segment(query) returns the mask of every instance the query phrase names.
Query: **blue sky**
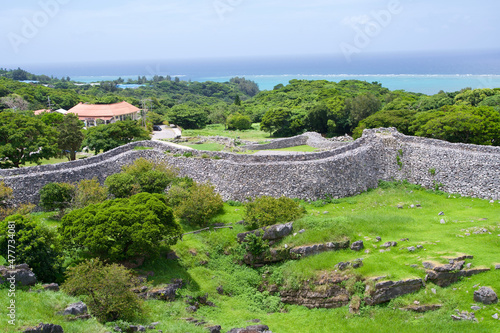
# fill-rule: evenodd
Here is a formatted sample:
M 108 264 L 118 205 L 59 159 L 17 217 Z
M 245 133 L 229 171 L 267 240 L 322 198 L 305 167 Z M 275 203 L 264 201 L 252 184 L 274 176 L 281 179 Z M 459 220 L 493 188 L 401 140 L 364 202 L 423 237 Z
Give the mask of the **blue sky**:
M 111 0 L 24 0 L 20 1 L 3 1 L 0 16 L 0 67 L 12 67 L 27 64 L 168 59 L 252 57 L 344 54 L 392 52 L 426 52 L 464 50 L 500 50 L 500 21 L 497 16 L 500 11 L 500 2 L 492 0 L 475 1 L 449 0 L 162 0 L 121 1 Z

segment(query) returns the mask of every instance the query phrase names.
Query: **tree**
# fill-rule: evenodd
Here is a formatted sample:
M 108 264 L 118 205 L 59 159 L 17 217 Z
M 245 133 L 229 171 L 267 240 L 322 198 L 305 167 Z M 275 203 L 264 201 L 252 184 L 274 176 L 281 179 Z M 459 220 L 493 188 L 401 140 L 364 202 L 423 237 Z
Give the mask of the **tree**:
M 252 123 L 250 117 L 237 113 L 230 115 L 227 119 L 227 128 L 230 130 L 246 130 L 252 128 Z
M 29 103 L 23 99 L 24 98 L 20 96 L 15 94 L 10 96 L 0 98 L 0 102 L 6 106 L 6 107 L 17 111 L 21 111 L 28 110 L 29 108 Z
M 328 133 L 332 133 L 335 129 L 335 123 L 334 119 L 333 114 L 326 104 L 321 103 L 314 106 L 308 113 L 305 121 L 305 125 L 309 131 L 313 131 L 324 134 Z
M 131 321 L 141 315 L 142 309 L 142 303 L 136 294 L 131 290 L 137 283 L 131 271 L 120 265 L 114 264 L 107 265 L 98 259 L 91 259 L 69 268 L 67 272 L 67 279 L 62 286 L 63 290 L 70 295 L 75 296 L 84 296 L 91 313 L 101 322 L 121 320 Z
M 1 112 L 0 117 L 0 167 L 4 168 L 19 167 L 27 162 L 30 162 L 39 164 L 41 159 L 48 159 L 57 155 L 57 133 L 38 119 L 10 112 Z
M 78 116 L 72 113 L 69 113 L 64 116 L 63 121 L 58 127 L 59 134 L 58 137 L 58 147 L 62 150 L 64 155 L 66 155 L 69 161 L 73 161 L 76 160 L 76 152 L 80 150 L 83 141 L 85 137 L 82 130 L 84 126 L 83 122 L 79 120 Z
M 105 152 L 120 146 L 134 141 L 149 140 L 150 136 L 148 132 L 139 125 L 137 121 L 129 120 L 119 121 L 114 123 L 105 125 L 99 125 L 88 129 L 85 133 L 85 137 L 82 143 L 83 146 L 87 146 L 91 150 L 95 150 L 96 156 L 101 150 Z
M 500 145 L 500 115 L 496 110 L 491 107 L 475 107 L 464 105 L 456 105 L 454 106 L 446 106 L 437 111 L 427 113 L 418 115 L 413 123 L 412 128 L 417 136 L 422 136 L 445 140 L 452 142 L 457 142 L 487 145 Z
M 361 121 L 358 126 L 354 129 L 353 134 L 353 138 L 359 138 L 362 134 L 363 130 L 369 128 L 390 127 L 394 127 L 400 132 L 407 135 L 415 134 L 409 130 L 412 123 L 417 112 L 418 111 L 406 109 L 401 110 L 381 110 L 370 116 Z
M 362 94 L 355 97 L 346 101 L 346 106 L 350 112 L 349 120 L 352 130 L 357 126 L 360 121 L 375 113 L 380 110 L 381 106 L 381 102 L 377 97 L 370 93 L 365 93 L 367 94 Z
M 91 257 L 98 257 L 104 260 L 118 261 L 140 256 L 153 256 L 159 253 L 160 244 L 174 245 L 181 233 L 181 226 L 175 221 L 171 208 L 167 206 L 165 196 L 159 194 L 139 193 L 128 199 L 120 199 L 108 200 L 102 203 L 75 210 L 64 216 L 59 230 L 64 248 L 68 250 L 75 250 Z
M 59 216 L 62 217 L 65 209 L 71 206 L 73 199 L 75 188 L 73 185 L 66 183 L 47 183 L 40 191 L 40 206 L 46 211 L 50 211 L 59 210 Z
M 6 218 L 3 222 L 0 222 L 0 254 L 7 259 L 8 244 L 11 244 L 8 230 L 10 225 L 15 227 L 15 251 L 16 262 L 25 263 L 32 269 L 39 281 L 51 283 L 54 282 L 60 282 L 63 278 L 62 273 L 63 255 L 57 240 L 57 235 L 48 228 L 25 216 L 18 214 Z
M 253 200 L 245 205 L 246 211 L 244 219 L 251 229 L 256 229 L 265 226 L 282 223 L 290 222 L 304 215 L 305 214 L 305 210 L 300 204 L 289 198 L 283 196 L 277 199 L 269 196 L 263 196 Z
M 208 120 L 207 112 L 199 107 L 195 104 L 187 103 L 189 104 L 176 105 L 170 109 L 167 113 L 168 120 L 171 124 L 175 124 L 185 129 L 197 129 L 205 127 Z
M 223 201 L 220 194 L 216 193 L 214 186 L 207 183 L 200 184 L 195 183 L 191 185 L 186 193 L 186 196 L 175 209 L 176 215 L 187 223 L 193 225 L 206 226 L 211 219 L 222 211 L 223 205 Z
M 235 105 L 240 106 L 241 106 L 241 101 L 239 95 L 236 95 L 234 102 Z
M 260 122 L 260 127 L 262 131 L 266 131 L 273 135 L 273 133 L 279 131 L 279 130 L 283 131 L 285 128 L 289 127 L 289 121 L 291 114 L 289 110 L 282 108 L 275 108 L 267 111 L 262 119 L 261 124 Z

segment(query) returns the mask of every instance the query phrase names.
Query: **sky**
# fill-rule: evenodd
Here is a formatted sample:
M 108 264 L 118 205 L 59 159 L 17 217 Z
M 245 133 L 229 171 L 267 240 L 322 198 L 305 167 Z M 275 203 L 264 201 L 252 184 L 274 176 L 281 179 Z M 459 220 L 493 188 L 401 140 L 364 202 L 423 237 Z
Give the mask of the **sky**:
M 500 50 L 500 37 L 500 0 L 469 1 L 455 0 L 147 0 L 135 1 L 119 0 L 32 0 L 14 1 L 0 0 L 0 67 L 12 68 L 29 64 L 184 59 L 198 59 L 252 57 L 270 57 L 316 55 L 342 55 L 347 58 L 362 53 L 430 52 L 472 50 Z

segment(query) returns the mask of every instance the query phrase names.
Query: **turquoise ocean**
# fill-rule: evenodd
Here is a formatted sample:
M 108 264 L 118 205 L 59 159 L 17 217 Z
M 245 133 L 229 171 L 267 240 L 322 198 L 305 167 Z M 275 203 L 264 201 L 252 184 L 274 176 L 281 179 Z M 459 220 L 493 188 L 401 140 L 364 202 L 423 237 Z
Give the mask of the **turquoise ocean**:
M 440 91 L 451 92 L 467 88 L 500 88 L 500 51 L 471 51 L 428 54 L 363 54 L 349 62 L 341 56 L 313 56 L 291 57 L 188 60 L 154 60 L 127 62 L 99 63 L 75 63 L 23 66 L 26 70 L 39 74 L 53 75 L 57 77 L 68 76 L 73 80 L 85 83 L 121 79 L 127 80 L 145 76 L 149 79 L 156 75 L 178 77 L 182 80 L 225 82 L 236 76 L 252 80 L 258 84 L 261 90 L 270 90 L 280 83 L 285 85 L 291 80 L 326 80 L 336 82 L 343 80 L 361 80 L 369 82 L 377 82 L 392 90 L 402 90 L 426 94 L 434 94 Z

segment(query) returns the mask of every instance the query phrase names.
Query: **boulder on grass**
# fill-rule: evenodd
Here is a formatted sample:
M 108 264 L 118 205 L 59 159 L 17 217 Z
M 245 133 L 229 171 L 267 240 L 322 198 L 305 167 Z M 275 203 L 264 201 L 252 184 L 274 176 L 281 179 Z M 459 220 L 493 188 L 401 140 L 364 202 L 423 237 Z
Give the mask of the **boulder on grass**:
M 475 291 L 474 292 L 474 301 L 482 303 L 487 305 L 489 304 L 493 304 L 498 302 L 498 298 L 497 295 L 491 288 L 487 287 L 482 287 Z

